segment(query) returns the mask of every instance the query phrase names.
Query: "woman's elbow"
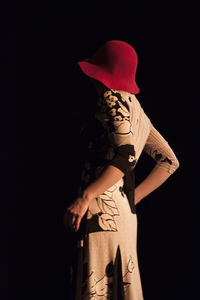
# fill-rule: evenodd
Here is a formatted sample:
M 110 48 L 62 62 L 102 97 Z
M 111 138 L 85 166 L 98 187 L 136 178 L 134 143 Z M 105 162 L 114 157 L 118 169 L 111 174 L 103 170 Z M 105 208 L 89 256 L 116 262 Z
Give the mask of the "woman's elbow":
M 180 164 L 179 160 L 176 158 L 172 161 L 172 162 L 170 170 L 171 175 L 172 174 L 179 168 Z

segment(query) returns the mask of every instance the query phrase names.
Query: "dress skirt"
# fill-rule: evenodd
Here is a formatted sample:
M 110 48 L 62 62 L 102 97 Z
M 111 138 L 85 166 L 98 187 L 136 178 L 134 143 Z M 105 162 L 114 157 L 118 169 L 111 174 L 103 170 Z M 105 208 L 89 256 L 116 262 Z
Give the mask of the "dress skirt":
M 74 300 L 102 300 L 106 299 L 113 300 L 143 300 L 143 294 L 137 255 L 137 214 L 132 209 L 126 194 L 123 189 L 124 183 L 124 177 L 118 181 L 118 182 L 97 198 L 93 199 L 90 204 L 87 213 L 82 221 L 77 244 L 78 249 L 77 266 L 74 279 L 76 283 L 74 288 L 75 296 Z

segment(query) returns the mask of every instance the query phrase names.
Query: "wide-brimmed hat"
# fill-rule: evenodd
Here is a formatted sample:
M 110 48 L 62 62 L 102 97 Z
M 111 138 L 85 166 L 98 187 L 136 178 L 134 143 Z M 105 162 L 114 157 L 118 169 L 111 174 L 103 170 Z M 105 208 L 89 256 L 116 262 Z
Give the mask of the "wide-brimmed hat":
M 123 41 L 117 40 L 111 40 L 102 44 L 93 56 L 82 61 L 77 61 L 82 71 L 88 76 L 99 81 L 109 88 L 111 89 L 127 91 L 133 94 L 139 94 L 139 89 L 136 83 L 135 78 L 138 60 L 137 54 L 134 48 L 129 44 Z

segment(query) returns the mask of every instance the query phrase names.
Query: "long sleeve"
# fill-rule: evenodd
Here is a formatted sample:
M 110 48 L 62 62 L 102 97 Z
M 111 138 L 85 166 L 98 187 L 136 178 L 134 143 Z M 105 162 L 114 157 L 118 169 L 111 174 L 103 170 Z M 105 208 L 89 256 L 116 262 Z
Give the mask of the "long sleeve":
M 133 143 L 133 135 L 130 114 L 130 107 L 131 99 L 127 99 L 123 98 L 121 94 L 117 92 L 111 91 L 113 90 L 109 90 L 104 93 L 103 100 L 103 104 L 105 113 L 104 121 L 108 129 L 114 151 L 115 156 L 111 159 L 110 164 L 120 169 L 124 173 L 133 169 L 136 163 L 135 153 L 135 149 Z
M 144 151 L 153 158 L 156 162 L 155 168 L 156 167 L 161 168 L 167 171 L 168 173 L 173 174 L 179 166 L 180 165 L 178 160 L 175 154 L 172 149 L 168 143 L 155 127 L 154 127 L 151 122 L 150 132 L 145 145 L 144 147 Z

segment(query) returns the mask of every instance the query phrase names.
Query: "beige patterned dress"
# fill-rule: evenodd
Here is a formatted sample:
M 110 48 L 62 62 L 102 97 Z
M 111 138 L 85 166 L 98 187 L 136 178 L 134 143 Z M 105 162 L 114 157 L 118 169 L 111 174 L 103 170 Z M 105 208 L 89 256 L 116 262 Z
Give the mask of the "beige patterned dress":
M 134 201 L 134 169 L 143 150 L 147 152 L 155 161 L 155 167 L 164 169 L 171 174 L 178 168 L 179 162 L 169 144 L 155 128 L 141 106 L 135 95 L 128 92 L 110 89 L 107 88 L 97 99 L 97 104 L 96 113 L 93 120 L 89 122 L 88 126 L 85 131 L 84 141 L 87 142 L 87 147 L 88 153 L 84 158 L 84 167 L 82 175 L 81 188 L 83 189 L 99 176 L 106 166 L 110 164 L 122 170 L 128 176 L 125 176 L 98 197 L 92 200 L 86 213 L 81 223 L 81 228 L 77 235 L 77 245 L 78 249 L 77 266 L 73 279 L 75 283 L 74 291 L 76 300 L 80 299 L 85 300 L 102 300 L 106 299 L 119 300 L 143 300 L 143 294 L 137 255 L 137 216 Z M 125 184 L 126 178 L 129 178 L 128 188 L 125 189 Z M 132 180 L 132 189 L 129 181 Z

